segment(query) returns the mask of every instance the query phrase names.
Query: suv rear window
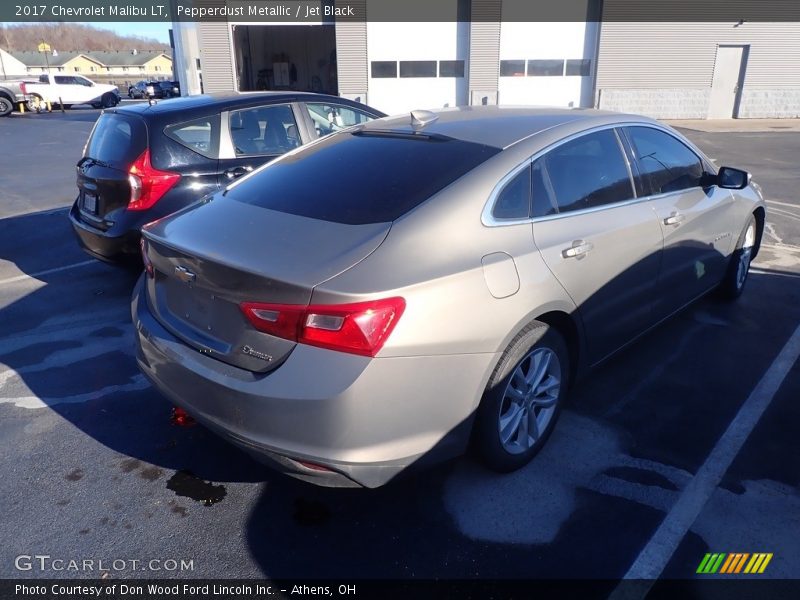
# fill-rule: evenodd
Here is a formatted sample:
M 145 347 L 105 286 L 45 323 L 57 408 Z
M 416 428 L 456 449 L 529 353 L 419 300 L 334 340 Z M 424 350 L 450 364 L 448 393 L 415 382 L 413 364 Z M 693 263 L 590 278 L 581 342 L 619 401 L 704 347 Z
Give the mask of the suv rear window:
M 144 123 L 140 118 L 127 116 L 117 113 L 106 113 L 101 116 L 93 130 L 86 148 L 85 156 L 110 164 L 113 168 L 127 169 L 145 149 L 147 145 L 147 131 Z
M 447 138 L 424 136 L 398 135 L 384 132 L 369 131 L 336 134 L 271 164 L 261 171 L 234 185 L 225 195 L 238 201 L 281 212 L 344 224 L 368 224 L 394 221 L 463 175 L 499 152 L 498 148 Z

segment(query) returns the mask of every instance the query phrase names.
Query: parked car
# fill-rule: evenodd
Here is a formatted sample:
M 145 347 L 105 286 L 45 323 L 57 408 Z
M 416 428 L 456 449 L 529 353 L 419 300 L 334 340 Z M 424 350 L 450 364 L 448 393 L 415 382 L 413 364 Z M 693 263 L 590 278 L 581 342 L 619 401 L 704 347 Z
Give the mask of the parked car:
M 15 107 L 22 103 L 27 102 L 28 99 L 22 90 L 22 85 L 24 81 L 20 80 L 18 81 L 0 81 L 0 117 L 4 117 L 9 115 L 14 111 Z
M 521 468 L 541 449 L 554 426 L 569 386 L 577 377 L 701 295 L 715 289 L 731 299 L 742 293 L 751 260 L 757 254 L 765 221 L 765 202 L 745 171 L 715 166 L 700 150 L 673 129 L 643 117 L 588 110 L 469 107 L 374 120 L 288 154 L 182 212 L 144 227 L 142 247 L 146 269 L 131 298 L 140 367 L 157 389 L 199 421 L 279 470 L 322 485 L 375 487 L 403 471 L 458 455 L 472 442 L 487 465 L 501 472 Z
M 133 99 L 150 98 L 160 99 L 169 98 L 180 96 L 179 83 L 171 81 L 146 81 L 142 80 L 129 87 L 128 92 L 128 96 Z
M 171 98 L 180 96 L 180 90 L 178 82 L 172 81 L 160 81 L 159 84 L 163 98 Z
M 133 85 L 128 88 L 128 94 L 129 98 L 134 99 L 140 99 L 148 97 L 148 93 L 147 90 L 148 86 L 151 86 L 151 83 L 147 81 L 142 80 L 137 82 Z
M 120 101 L 119 91 L 117 87 L 109 84 L 99 84 L 79 75 L 61 75 L 41 74 L 37 83 L 23 83 L 22 88 L 23 93 L 30 95 L 31 101 L 38 105 L 42 102 L 49 102 L 53 104 L 62 104 L 64 108 L 69 108 L 74 104 L 89 104 L 96 108 L 116 106 Z
M 284 153 L 319 137 L 309 114 L 320 106 L 333 107 L 337 119 L 352 125 L 385 115 L 359 103 L 336 97 L 306 93 L 281 92 L 237 95 L 204 95 L 177 99 L 152 105 L 140 104 L 108 110 L 97 120 L 77 167 L 78 195 L 70 213 L 72 225 L 83 248 L 94 257 L 111 262 L 139 261 L 139 231 L 143 224 L 178 210 Z

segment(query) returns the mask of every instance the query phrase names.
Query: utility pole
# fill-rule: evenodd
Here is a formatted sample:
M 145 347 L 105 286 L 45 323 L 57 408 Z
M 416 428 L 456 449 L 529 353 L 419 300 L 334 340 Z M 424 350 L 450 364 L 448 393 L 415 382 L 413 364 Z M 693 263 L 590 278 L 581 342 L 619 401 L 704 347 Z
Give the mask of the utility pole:
M 44 54 L 45 58 L 46 66 L 48 75 L 50 73 L 49 56 L 48 56 L 51 51 L 51 46 L 43 41 L 38 45 L 38 51 Z

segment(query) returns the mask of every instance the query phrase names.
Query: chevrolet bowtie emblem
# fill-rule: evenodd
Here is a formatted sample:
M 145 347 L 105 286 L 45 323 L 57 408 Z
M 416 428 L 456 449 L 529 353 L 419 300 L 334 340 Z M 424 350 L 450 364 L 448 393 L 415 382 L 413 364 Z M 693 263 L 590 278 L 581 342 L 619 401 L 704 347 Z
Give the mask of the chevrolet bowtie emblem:
M 196 275 L 183 266 L 175 266 L 175 274 L 177 278 L 186 283 L 193 283 L 196 279 Z

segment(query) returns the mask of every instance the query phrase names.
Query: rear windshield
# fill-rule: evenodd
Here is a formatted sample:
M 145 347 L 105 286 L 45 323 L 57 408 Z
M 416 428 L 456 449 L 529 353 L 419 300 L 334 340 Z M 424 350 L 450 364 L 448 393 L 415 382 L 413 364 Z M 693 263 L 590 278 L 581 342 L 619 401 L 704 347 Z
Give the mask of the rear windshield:
M 234 186 L 225 195 L 238 201 L 286 213 L 345 224 L 368 224 L 394 221 L 469 171 L 499 152 L 498 148 L 446 138 L 440 139 L 419 136 L 413 139 L 408 136 L 377 135 L 373 132 L 366 135 L 358 133 L 344 133 L 332 136 L 294 155 L 287 156 Z
M 117 113 L 106 113 L 100 117 L 92 133 L 86 149 L 85 156 L 107 163 L 116 168 L 127 169 L 146 148 L 147 140 L 146 126 L 142 120 L 137 117 L 127 116 Z

